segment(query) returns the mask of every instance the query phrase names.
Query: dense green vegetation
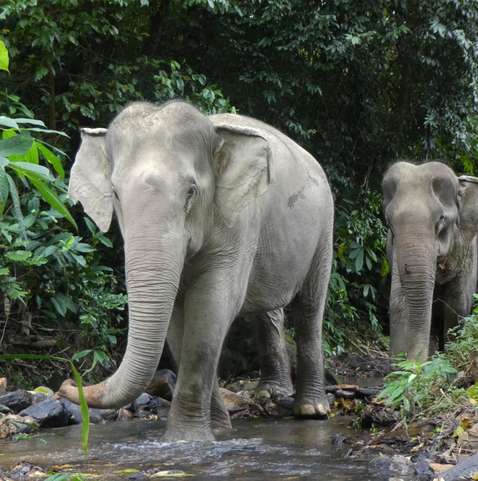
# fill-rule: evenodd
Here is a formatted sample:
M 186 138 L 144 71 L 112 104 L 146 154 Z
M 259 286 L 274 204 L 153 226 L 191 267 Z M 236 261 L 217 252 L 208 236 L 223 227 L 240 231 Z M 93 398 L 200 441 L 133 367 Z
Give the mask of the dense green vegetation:
M 463 410 L 470 409 L 475 411 L 478 400 L 478 383 L 474 382 L 476 378 L 478 345 L 478 307 L 474 308 L 473 314 L 466 318 L 463 325 L 456 328 L 451 334 L 452 340 L 447 344 L 445 352 L 435 354 L 429 361 L 421 362 L 402 360 L 395 364 L 396 370 L 388 375 L 385 380 L 385 386 L 379 397 L 389 406 L 400 409 L 403 417 L 410 420 L 431 417 L 438 414 L 452 412 L 459 407 Z M 478 301 L 478 295 L 474 296 Z
M 126 300 L 123 288 L 121 240 L 116 228 L 106 237 L 67 200 L 65 190 L 69 167 L 78 145 L 78 126 L 106 126 L 117 111 L 129 101 L 143 99 L 159 102 L 178 96 L 191 100 L 205 112 L 236 111 L 269 121 L 306 147 L 320 160 L 330 179 L 336 199 L 336 254 L 326 318 L 327 353 L 340 353 L 360 336 L 375 340 L 382 339 L 381 329 L 386 325 L 387 276 L 389 269 L 385 254 L 385 228 L 381 216 L 380 179 L 388 164 L 399 157 L 444 159 L 459 172 L 478 174 L 477 70 L 478 6 L 470 0 L 397 0 L 369 2 L 346 0 L 321 1 L 299 0 L 110 0 L 106 1 L 66 0 L 4 0 L 0 9 L 0 36 L 10 52 L 9 72 L 0 72 L 0 108 L 2 137 L 5 141 L 12 135 L 31 138 L 29 146 L 7 155 L 8 191 L 4 180 L 0 184 L 0 352 L 24 351 L 26 345 L 53 353 L 78 351 L 83 368 L 94 368 L 91 375 L 103 375 L 98 369 L 112 367 L 124 341 Z M 0 62 L 7 52 L 0 48 Z M 47 165 L 56 177 L 44 170 Z M 54 370 L 43 376 L 54 377 Z

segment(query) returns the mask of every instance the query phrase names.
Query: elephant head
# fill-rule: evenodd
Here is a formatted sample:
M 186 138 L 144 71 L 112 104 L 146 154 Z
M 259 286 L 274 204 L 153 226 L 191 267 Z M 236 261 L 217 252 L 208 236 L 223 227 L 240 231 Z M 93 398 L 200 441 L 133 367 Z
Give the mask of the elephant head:
M 438 265 L 446 261 L 451 252 L 457 249 L 458 241 L 462 245 L 469 244 L 478 231 L 478 184 L 465 177 L 458 178 L 450 168 L 439 162 L 431 162 L 419 165 L 401 161 L 392 165 L 386 173 L 383 180 L 384 210 L 385 218 L 389 228 L 389 238 L 390 256 L 393 263 L 394 275 L 399 279 L 405 305 L 404 309 L 406 320 L 403 327 L 406 332 L 391 336 L 391 350 L 394 355 L 405 351 L 410 359 L 424 360 L 428 357 L 431 326 L 433 295 Z
M 114 211 L 118 220 L 124 241 L 127 292 L 129 301 L 129 327 L 127 348 L 121 363 L 116 372 L 104 382 L 84 388 L 87 404 L 96 407 L 120 407 L 130 402 L 144 390 L 152 380 L 160 358 L 185 264 L 190 262 L 206 243 L 213 243 L 218 231 L 227 232 L 235 222 L 238 212 L 265 192 L 270 182 L 270 148 L 267 140 L 256 130 L 229 125 L 226 120 L 217 125 L 189 104 L 182 101 L 172 101 L 160 106 L 144 103 L 133 103 L 120 112 L 107 129 L 81 129 L 82 141 L 71 171 L 69 195 L 82 204 L 86 212 L 103 232 L 108 230 Z M 78 403 L 78 391 L 71 381 L 65 381 L 59 393 Z

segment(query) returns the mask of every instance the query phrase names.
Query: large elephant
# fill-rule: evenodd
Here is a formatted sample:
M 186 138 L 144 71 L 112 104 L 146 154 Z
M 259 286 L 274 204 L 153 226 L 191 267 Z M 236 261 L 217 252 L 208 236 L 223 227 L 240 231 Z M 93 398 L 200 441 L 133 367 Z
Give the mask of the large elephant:
M 232 321 L 239 315 L 252 315 L 259 321 L 294 301 L 296 312 L 295 326 L 298 349 L 295 412 L 299 417 L 324 417 L 329 411 L 323 380 L 322 321 L 332 260 L 333 200 L 326 176 L 315 159 L 281 132 L 255 119 L 233 114 L 220 114 L 207 117 L 185 101 L 172 101 L 159 106 L 142 102 L 130 104 L 114 119 L 108 129 L 83 129 L 81 145 L 71 172 L 69 191 L 72 198 L 80 201 L 86 211 L 103 231 L 108 230 L 114 210 L 118 219 L 124 241 L 127 289 L 129 301 L 129 327 L 127 348 L 118 370 L 104 382 L 84 388 L 87 403 L 96 407 L 117 407 L 129 403 L 144 390 L 154 375 L 166 336 L 179 365 L 177 385 L 167 424 L 165 440 L 194 440 L 213 439 L 211 424 L 230 425 L 217 387 L 217 366 L 224 339 Z M 78 392 L 71 382 L 65 382 L 60 392 L 74 401 L 78 401 Z
M 390 297 L 390 333 L 392 354 L 406 353 L 409 359 L 424 360 L 437 348 L 443 349 L 448 329 L 457 325 L 458 317 L 470 314 L 473 296 L 477 286 L 478 178 L 463 176 L 458 178 L 449 167 L 439 162 L 430 162 L 420 165 L 400 161 L 391 166 L 386 173 L 383 180 L 384 210 L 386 221 L 389 227 L 388 249 L 392 267 L 392 281 Z

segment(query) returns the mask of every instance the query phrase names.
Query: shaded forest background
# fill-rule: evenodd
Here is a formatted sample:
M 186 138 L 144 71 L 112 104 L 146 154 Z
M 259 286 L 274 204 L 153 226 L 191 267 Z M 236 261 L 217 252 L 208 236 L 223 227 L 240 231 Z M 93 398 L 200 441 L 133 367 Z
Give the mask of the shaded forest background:
M 6 45 L 10 59 L 9 72 L 0 72 L 0 110 L 3 139 L 28 134 L 37 139 L 18 157 L 18 150 L 7 159 L 50 166 L 56 174 L 49 187 L 65 205 L 70 205 L 65 193 L 69 170 L 79 142 L 78 127 L 106 127 L 117 111 L 130 101 L 144 99 L 158 103 L 176 97 L 187 98 L 206 113 L 232 111 L 257 117 L 283 130 L 320 160 L 330 180 L 336 200 L 335 260 L 326 315 L 326 352 L 330 356 L 374 341 L 386 346 L 388 271 L 385 249 L 386 228 L 382 222 L 380 180 L 388 165 L 398 158 L 443 160 L 458 172 L 478 175 L 478 4 L 471 0 L 396 1 L 316 0 L 94 0 L 3 0 L 0 10 L 0 38 Z M 92 379 L 112 370 L 124 347 L 127 311 L 123 280 L 121 237 L 116 227 L 105 237 L 83 214 L 79 206 L 69 207 L 78 225 L 78 231 L 28 176 L 4 177 L 6 166 L 0 162 L 0 352 L 46 352 L 76 355 Z M 236 374 L 255 367 L 252 327 L 247 325 L 233 331 L 235 349 L 226 346 L 225 374 Z M 32 385 L 40 381 L 54 385 L 64 378 L 57 366 L 47 370 L 20 361 L 6 369 L 14 384 Z M 4 119 L 41 119 L 52 132 L 30 126 L 28 132 Z M 1 186 L 9 182 L 7 196 Z

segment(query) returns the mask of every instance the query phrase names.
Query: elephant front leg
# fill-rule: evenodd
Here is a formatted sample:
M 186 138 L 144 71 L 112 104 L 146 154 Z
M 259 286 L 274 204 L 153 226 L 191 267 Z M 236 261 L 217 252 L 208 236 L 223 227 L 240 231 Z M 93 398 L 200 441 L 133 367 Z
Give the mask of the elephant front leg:
M 288 356 L 284 331 L 284 312 L 282 308 L 252 316 L 256 327 L 257 343 L 258 347 L 261 376 L 260 382 L 256 390 L 256 396 L 264 398 L 283 398 L 293 395 L 293 389 L 291 379 L 289 358 Z
M 184 315 L 182 307 L 176 306 L 170 323 L 167 340 L 171 352 L 177 367 L 181 366 L 180 365 L 182 345 L 184 336 Z M 231 429 L 231 423 L 229 414 L 224 404 L 219 388 L 217 377 L 216 378 L 214 384 L 211 400 L 211 426 L 214 431 L 222 431 Z
M 217 367 L 225 336 L 235 314 L 225 300 L 230 296 L 221 289 L 215 290 L 198 288 L 186 296 L 184 311 L 184 332 L 181 351 L 181 357 L 175 394 L 169 414 L 164 440 L 171 441 L 185 440 L 189 441 L 206 440 L 213 440 L 211 410 L 214 406 L 215 421 L 222 417 L 221 424 L 225 424 L 224 416 L 219 416 L 219 410 L 224 414 L 222 401 L 219 405 L 217 381 Z M 197 284 L 204 286 L 211 286 L 210 282 L 204 281 Z M 214 400 L 212 404 L 213 392 Z

